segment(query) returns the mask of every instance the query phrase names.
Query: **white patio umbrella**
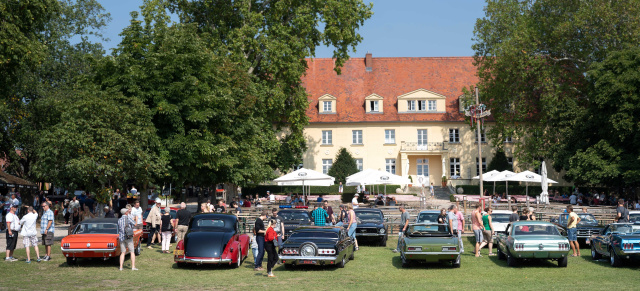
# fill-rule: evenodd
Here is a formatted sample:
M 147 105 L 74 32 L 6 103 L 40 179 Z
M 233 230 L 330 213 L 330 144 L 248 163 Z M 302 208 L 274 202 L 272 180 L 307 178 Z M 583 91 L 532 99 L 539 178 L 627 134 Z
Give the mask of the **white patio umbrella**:
M 541 186 L 542 190 L 541 197 L 542 203 L 549 204 L 548 192 L 547 173 L 546 165 L 545 161 L 543 161 L 541 167 Z
M 335 178 L 319 172 L 304 168 L 295 171 L 287 174 L 274 180 L 279 186 L 292 185 L 303 185 L 303 197 L 305 194 L 305 186 L 330 186 L 334 184 Z
M 503 171 L 484 179 L 486 181 L 491 182 L 491 181 L 495 183 L 495 182 L 500 181 L 505 181 L 506 183 L 506 193 L 508 196 L 508 180 L 506 180 L 504 179 L 512 176 L 516 174 L 515 173 L 507 170 L 504 171 Z
M 529 203 L 528 194 L 528 183 L 541 183 L 542 179 L 541 175 L 539 175 L 533 172 L 527 170 L 516 174 L 507 178 L 503 179 L 506 181 L 512 181 L 525 182 L 526 187 L 527 203 Z M 547 179 L 546 183 L 557 183 L 556 181 L 549 179 Z
M 488 179 L 500 173 L 499 171 L 495 170 L 491 170 L 491 171 L 484 173 L 483 172 L 482 178 L 483 176 L 483 181 L 490 181 L 486 179 Z M 494 184 L 493 185 L 493 192 L 495 195 L 495 180 L 493 180 Z M 479 175 L 472 178 L 473 179 L 479 179 L 480 177 Z
M 409 179 L 404 177 L 389 173 L 385 171 L 367 169 L 353 175 L 347 177 L 346 185 L 385 185 L 385 194 L 386 192 L 386 185 L 391 184 L 397 184 L 401 185 L 410 183 Z

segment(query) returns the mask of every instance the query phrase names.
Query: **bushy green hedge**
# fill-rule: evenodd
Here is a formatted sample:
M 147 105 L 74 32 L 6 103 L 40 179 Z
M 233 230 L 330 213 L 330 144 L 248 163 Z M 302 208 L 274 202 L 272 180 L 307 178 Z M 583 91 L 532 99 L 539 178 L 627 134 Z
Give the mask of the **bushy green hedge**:
M 464 191 L 463 194 L 478 195 L 480 194 L 479 185 L 460 185 L 455 188 L 463 188 Z M 514 185 L 509 185 L 508 190 L 509 195 L 525 195 L 526 191 L 526 186 Z M 573 188 L 574 187 L 568 186 L 549 186 L 549 192 L 557 190 L 561 193 L 559 194 L 565 193 L 570 194 Z M 532 185 L 528 187 L 528 195 L 534 197 L 540 194 L 542 190 L 540 185 Z M 501 194 L 506 192 L 506 187 L 504 182 L 501 182 L 499 186 L 496 182 L 495 193 L 502 195 Z M 493 194 L 493 183 L 484 183 L 484 189 L 488 190 L 489 194 Z M 605 191 L 607 188 L 589 188 L 594 189 L 599 192 Z M 586 189 L 584 189 L 583 193 L 585 193 Z

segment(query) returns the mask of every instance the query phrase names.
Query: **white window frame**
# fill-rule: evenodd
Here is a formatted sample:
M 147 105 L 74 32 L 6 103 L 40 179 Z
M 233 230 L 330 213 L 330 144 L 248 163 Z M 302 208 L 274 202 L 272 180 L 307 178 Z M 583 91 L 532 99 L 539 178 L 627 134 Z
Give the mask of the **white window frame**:
M 322 133 L 322 145 L 332 145 L 332 130 L 323 130 Z
M 426 109 L 427 104 L 426 100 L 418 100 L 417 104 L 418 106 L 417 111 L 427 111 L 427 107 Z
M 486 173 L 487 168 L 487 164 L 486 159 L 484 156 L 482 159 L 482 166 L 483 174 Z M 480 175 L 479 172 L 479 164 L 477 156 L 476 158 L 476 175 Z
M 427 178 L 428 180 L 429 176 L 429 159 L 417 159 L 416 162 L 416 174 L 419 176 L 423 176 Z M 426 172 L 425 170 L 426 168 Z
M 363 143 L 363 131 L 361 130 L 352 130 L 352 144 L 362 145 Z
M 323 101 L 323 112 L 332 112 L 332 101 Z
M 395 144 L 395 129 L 386 129 L 385 132 L 385 144 Z
M 437 104 L 436 100 L 428 100 L 427 103 L 427 110 L 430 111 L 436 111 L 437 109 Z
M 427 129 L 417 129 L 417 145 L 420 146 L 427 146 L 428 142 L 428 133 Z
M 362 171 L 363 169 L 363 159 L 361 158 L 357 159 L 355 159 L 356 164 L 358 169 L 358 171 Z
M 504 143 L 512 143 L 513 141 L 511 136 L 505 136 Z
M 454 158 L 450 158 L 449 164 L 450 170 L 449 168 L 450 173 L 450 177 L 461 177 L 461 171 L 460 158 L 456 157 L 452 157 Z
M 370 104 L 370 112 L 379 112 L 379 101 L 377 100 L 369 100 Z
M 385 159 L 385 170 L 390 173 L 392 174 L 396 174 L 396 159 Z
M 416 100 L 407 100 L 407 110 L 410 111 L 416 111 Z
M 449 143 L 460 143 L 460 138 L 459 129 L 457 128 L 450 128 L 449 131 Z
M 332 159 L 322 159 L 323 170 L 323 174 L 328 174 L 329 171 L 332 165 Z
M 484 130 L 481 130 L 481 143 L 486 143 L 486 135 Z M 474 134 L 476 139 L 476 143 L 478 142 L 478 138 L 477 129 L 474 129 Z

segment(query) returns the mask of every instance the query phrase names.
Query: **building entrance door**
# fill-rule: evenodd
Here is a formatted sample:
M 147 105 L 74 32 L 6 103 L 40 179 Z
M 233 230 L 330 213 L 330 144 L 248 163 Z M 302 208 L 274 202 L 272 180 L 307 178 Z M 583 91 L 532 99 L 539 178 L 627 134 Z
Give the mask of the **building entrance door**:
M 430 183 L 429 176 L 429 159 L 417 159 L 416 165 L 417 169 L 417 176 L 424 176 L 425 178 L 424 184 L 427 185 L 431 184 Z

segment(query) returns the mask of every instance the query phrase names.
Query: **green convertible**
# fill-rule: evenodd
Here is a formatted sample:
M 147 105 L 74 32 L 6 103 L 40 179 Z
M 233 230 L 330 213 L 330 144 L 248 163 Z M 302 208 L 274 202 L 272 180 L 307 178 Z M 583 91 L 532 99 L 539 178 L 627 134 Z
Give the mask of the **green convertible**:
M 568 262 L 569 242 L 566 237 L 562 236 L 557 226 L 549 222 L 539 221 L 521 221 L 510 223 L 504 232 L 497 232 L 498 250 L 498 259 L 506 259 L 509 266 L 517 266 L 518 263 L 527 260 L 557 260 L 559 267 L 566 267 Z
M 450 262 L 454 268 L 459 268 L 461 252 L 458 238 L 449 231 L 449 226 L 445 224 L 423 223 L 409 224 L 400 243 L 400 253 L 402 261 L 402 267 L 408 267 L 412 261 L 431 262 Z

